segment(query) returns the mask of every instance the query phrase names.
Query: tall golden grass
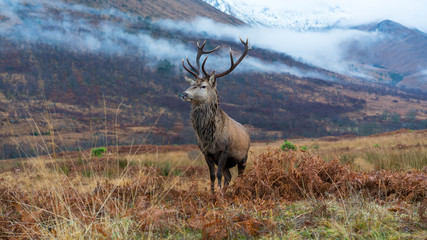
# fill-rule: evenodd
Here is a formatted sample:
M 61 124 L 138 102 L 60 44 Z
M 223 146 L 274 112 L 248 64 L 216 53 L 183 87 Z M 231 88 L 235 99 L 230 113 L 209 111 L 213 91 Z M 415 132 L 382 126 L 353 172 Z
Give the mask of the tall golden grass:
M 122 155 L 112 154 L 101 157 L 82 156 L 71 159 L 55 159 L 40 157 L 25 161 L 22 165 L 2 172 L 0 176 L 0 237 L 11 239 L 114 239 L 203 238 L 214 239 L 260 237 L 269 238 L 422 238 L 426 233 L 426 216 L 427 173 L 419 170 L 400 172 L 385 170 L 366 173 L 353 170 L 337 161 L 326 161 L 307 152 L 270 149 L 253 158 L 244 175 L 236 178 L 228 188 L 213 194 L 208 190 L 208 171 L 202 159 L 191 159 L 189 155 L 182 152 L 174 153 L 153 153 L 137 155 Z
M 167 151 L 152 147 L 147 151 L 140 151 L 142 146 L 138 145 L 127 147 L 128 151 L 121 151 L 119 146 L 107 147 L 108 151 L 101 157 L 92 156 L 90 151 L 69 152 L 43 155 L 34 158 L 0 161 L 0 238 L 7 239 L 223 239 L 250 238 L 281 239 L 424 239 L 427 234 L 427 170 L 426 165 L 427 131 L 412 131 L 407 130 L 377 136 L 353 138 L 294 139 L 290 141 L 300 147 L 307 146 L 307 151 L 279 151 L 280 142 L 256 143 L 252 146 L 248 165 L 244 175 L 234 178 L 230 186 L 213 194 L 209 190 L 208 169 L 199 151 L 192 149 L 181 151 L 175 146 Z M 49 153 L 51 146 L 46 142 L 42 147 Z M 61 138 L 59 133 L 54 138 Z
M 338 159 L 343 163 L 348 164 L 355 170 L 368 171 L 383 169 L 392 170 L 409 170 L 414 168 L 420 170 L 427 165 L 427 130 L 420 130 L 416 131 L 405 129 L 401 130 L 377 135 L 362 137 L 328 137 L 316 139 L 292 139 L 291 142 L 300 146 L 306 146 L 309 152 L 322 158 L 327 161 Z M 254 151 L 258 153 L 262 152 L 267 146 L 277 148 L 284 142 L 280 141 L 268 143 L 259 143 L 255 145 Z

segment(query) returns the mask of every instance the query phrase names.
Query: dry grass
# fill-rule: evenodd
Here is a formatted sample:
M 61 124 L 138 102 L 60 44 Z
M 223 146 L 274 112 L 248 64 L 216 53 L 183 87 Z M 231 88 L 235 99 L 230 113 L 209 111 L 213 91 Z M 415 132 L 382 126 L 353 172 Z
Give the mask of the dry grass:
M 427 233 L 427 159 L 427 131 L 401 131 L 382 135 L 360 138 L 295 139 L 290 141 L 301 147 L 306 146 L 308 151 L 282 151 L 278 149 L 282 142 L 256 143 L 251 147 L 248 165 L 244 175 L 235 177 L 228 188 L 213 195 L 209 190 L 208 168 L 199 151 L 193 146 L 110 146 L 103 157 L 94 157 L 89 150 L 0 162 L 0 238 L 9 239 L 222 239 L 250 238 L 281 239 L 369 238 L 422 239 Z M 48 139 L 39 145 L 49 150 Z
M 284 152 L 274 148 L 264 150 L 254 146 L 250 162 L 244 175 L 235 179 L 227 189 L 212 195 L 209 190 L 208 171 L 202 158 L 197 158 L 197 151 L 179 152 L 153 152 L 141 154 L 119 154 L 109 153 L 99 158 L 90 156 L 83 152 L 79 156 L 57 158 L 40 157 L 27 160 L 2 172 L 0 176 L 0 237 L 7 239 L 166 239 L 177 239 L 272 238 L 313 239 L 336 238 L 371 238 L 422 239 L 427 233 L 426 207 L 427 173 L 417 170 L 395 172 L 390 170 L 366 172 L 355 171 L 350 165 L 343 165 L 337 161 L 325 161 L 320 157 L 301 151 Z
M 411 131 L 413 130 L 401 130 L 383 134 L 364 137 L 349 136 L 341 137 L 327 137 L 316 139 L 292 139 L 291 142 L 301 147 L 306 146 L 311 154 L 318 156 L 327 161 L 336 159 L 345 164 L 349 164 L 352 169 L 362 171 L 368 171 L 384 169 L 391 170 L 409 170 L 414 168 L 420 170 L 427 165 L 427 130 Z M 279 148 L 283 141 L 265 143 L 257 143 L 251 150 L 258 154 L 263 151 L 266 147 Z

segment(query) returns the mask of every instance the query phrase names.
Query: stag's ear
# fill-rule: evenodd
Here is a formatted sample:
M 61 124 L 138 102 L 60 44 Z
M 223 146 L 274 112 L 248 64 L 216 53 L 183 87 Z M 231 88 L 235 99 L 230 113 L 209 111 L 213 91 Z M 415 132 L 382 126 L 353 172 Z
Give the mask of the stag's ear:
M 212 87 L 216 87 L 216 83 L 215 72 L 213 72 L 210 77 L 209 80 L 209 82 Z
M 184 76 L 186 81 L 190 83 L 193 83 L 195 80 L 191 78 L 189 78 L 186 76 Z

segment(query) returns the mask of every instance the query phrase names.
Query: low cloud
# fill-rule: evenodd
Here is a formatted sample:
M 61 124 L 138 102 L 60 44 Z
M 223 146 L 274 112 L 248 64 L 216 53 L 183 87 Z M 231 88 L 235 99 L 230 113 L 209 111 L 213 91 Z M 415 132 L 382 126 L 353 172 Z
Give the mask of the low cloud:
M 136 17 L 129 16 L 123 13 L 113 9 L 109 10 L 100 10 L 86 7 L 79 5 L 74 5 L 57 2 L 52 2 L 40 0 L 35 0 L 30 2 L 24 1 L 11 1 L 7 0 L 1 3 L 0 15 L 5 16 L 4 20 L 0 22 L 0 36 L 17 41 L 30 42 L 39 42 L 63 47 L 71 50 L 87 52 L 122 55 L 127 54 L 158 59 L 171 59 L 176 61 L 186 55 L 192 53 L 178 40 L 173 40 L 155 39 L 144 31 L 130 32 L 126 25 L 138 21 Z M 103 15 L 112 20 L 99 20 L 98 16 Z
M 22 0 L 3 0 L 0 5 L 0 37 L 26 42 L 39 42 L 62 47 L 75 51 L 89 52 L 99 54 L 131 55 L 150 59 L 155 64 L 157 60 L 167 59 L 172 63 L 179 66 L 183 57 L 187 57 L 191 60 L 195 58 L 197 48 L 184 43 L 179 39 L 171 39 L 153 38 L 147 30 L 130 27 L 139 24 L 142 20 L 136 16 L 124 13 L 114 9 L 96 9 L 84 6 L 44 0 L 34 0 L 30 2 Z M 198 38 L 203 38 L 239 42 L 239 36 L 244 39 L 249 38 L 250 44 L 257 48 L 262 48 L 288 54 L 297 59 L 326 69 L 346 74 L 351 73 L 351 69 L 348 64 L 343 61 L 344 49 L 343 44 L 352 38 L 367 42 L 376 40 L 379 33 L 368 33 L 358 30 L 338 29 L 321 32 L 297 32 L 280 29 L 270 29 L 259 27 L 240 27 L 217 23 L 207 18 L 198 18 L 191 21 L 178 21 L 166 20 L 158 21 L 154 26 L 169 30 L 180 31 L 186 34 L 191 34 Z M 281 63 L 266 63 L 260 59 L 254 58 L 249 55 L 235 71 L 256 71 L 293 74 L 302 77 L 315 77 L 328 80 L 330 77 L 317 72 L 310 72 L 285 65 Z M 210 57 L 206 65 L 208 69 L 220 72 L 229 67 L 228 49 L 222 49 Z
M 333 29 L 325 31 L 318 31 L 302 32 L 279 29 L 275 29 L 259 27 L 238 27 L 217 23 L 209 19 L 204 18 L 200 18 L 190 22 L 177 22 L 169 20 L 162 21 L 161 25 L 166 28 L 183 31 L 189 34 L 197 34 L 202 32 L 214 39 L 224 39 L 238 42 L 238 36 L 241 36 L 244 40 L 247 36 L 254 47 L 268 49 L 287 54 L 298 60 L 329 70 L 345 74 L 353 73 L 350 67 L 351 63 L 345 62 L 345 56 L 347 53 L 347 42 L 357 40 L 359 44 L 368 44 L 377 40 L 382 34 L 374 32 L 368 32 L 352 29 Z

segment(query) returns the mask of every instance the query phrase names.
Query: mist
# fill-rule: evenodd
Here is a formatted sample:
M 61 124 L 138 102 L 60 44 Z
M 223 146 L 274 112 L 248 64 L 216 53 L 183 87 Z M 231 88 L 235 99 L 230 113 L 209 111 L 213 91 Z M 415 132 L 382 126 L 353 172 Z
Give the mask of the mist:
M 30 2 L 24 1 L 13 1 L 7 0 L 1 2 L 0 15 L 4 16 L 0 24 L 0 36 L 9 39 L 21 42 L 42 43 L 63 47 L 72 51 L 79 51 L 100 54 L 133 55 L 143 57 L 148 57 L 154 60 L 169 59 L 175 61 L 181 60 L 186 55 L 193 53 L 187 47 L 178 40 L 155 39 L 143 30 L 131 33 L 127 26 L 139 21 L 136 17 L 128 15 L 113 9 L 107 10 L 100 10 L 82 6 L 50 1 L 36 0 Z M 109 20 L 99 20 L 100 15 Z
M 0 37 L 26 43 L 41 43 L 63 47 L 71 51 L 76 51 L 100 54 L 130 55 L 149 58 L 154 66 L 158 60 L 166 59 L 176 65 L 180 65 L 183 58 L 188 57 L 192 61 L 198 51 L 195 46 L 185 45 L 178 39 L 171 39 L 153 38 L 150 33 L 143 30 L 135 29 L 130 30 L 129 26 L 143 21 L 139 18 L 113 9 L 103 10 L 83 6 L 42 0 L 35 0 L 30 2 L 22 1 L 2 0 L 0 4 L 0 17 Z M 212 55 L 208 68 L 221 70 L 229 66 L 228 50 L 223 49 Z M 287 66 L 280 66 L 276 68 L 264 68 L 262 61 L 253 59 L 247 63 L 243 63 L 239 70 L 252 71 L 282 72 Z M 99 20 L 101 14 L 105 20 Z M 182 24 L 178 21 L 175 25 Z
M 341 28 L 322 31 L 311 31 L 305 32 L 249 26 L 239 27 L 218 23 L 206 18 L 198 18 L 191 22 L 177 22 L 169 20 L 162 21 L 161 25 L 167 28 L 182 31 L 191 34 L 196 34 L 202 32 L 206 34 L 211 38 L 238 42 L 239 36 L 244 39 L 249 38 L 251 43 L 254 47 L 266 49 L 287 54 L 300 61 L 335 72 L 361 77 L 360 73 L 354 72 L 351 67 L 352 62 L 346 62 L 345 57 L 347 53 L 347 44 L 351 41 L 357 40 L 359 45 L 366 44 L 376 41 L 382 37 L 381 33 L 375 32 L 367 32 L 354 29 Z
M 167 59 L 181 69 L 180 65 L 183 58 L 188 57 L 193 63 L 197 50 L 196 46 L 178 39 L 153 38 L 148 31 L 134 26 L 144 22 L 144 19 L 113 9 L 95 9 L 81 5 L 69 4 L 57 1 L 35 0 L 30 2 L 22 0 L 1 0 L 0 5 L 0 37 L 27 43 L 42 43 L 62 47 L 71 51 L 78 51 L 99 54 L 130 55 L 148 59 L 153 68 L 159 60 Z M 343 61 L 344 49 L 343 44 L 352 38 L 361 41 L 373 41 L 378 38 L 377 33 L 368 33 L 356 30 L 338 29 L 322 32 L 296 32 L 279 29 L 270 29 L 259 27 L 240 27 L 217 23 L 209 19 L 203 18 L 198 18 L 191 21 L 182 21 L 162 20 L 151 24 L 162 29 L 182 32 L 186 34 L 190 34 L 199 39 L 205 38 L 226 41 L 239 42 L 239 37 L 248 38 L 251 45 L 256 48 L 262 48 L 287 54 L 298 60 L 329 70 L 345 74 L 351 74 L 351 67 Z M 309 77 L 330 80 L 329 76 L 316 72 L 311 72 L 291 67 L 281 63 L 267 63 L 258 58 L 250 57 L 250 53 L 235 71 L 240 72 L 254 71 L 272 73 L 286 73 L 302 77 Z M 209 70 L 220 72 L 228 68 L 230 63 L 228 49 L 221 49 L 210 57 L 206 65 Z M 240 53 L 243 49 L 243 45 L 241 49 L 232 49 Z

